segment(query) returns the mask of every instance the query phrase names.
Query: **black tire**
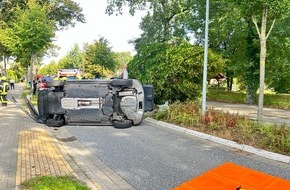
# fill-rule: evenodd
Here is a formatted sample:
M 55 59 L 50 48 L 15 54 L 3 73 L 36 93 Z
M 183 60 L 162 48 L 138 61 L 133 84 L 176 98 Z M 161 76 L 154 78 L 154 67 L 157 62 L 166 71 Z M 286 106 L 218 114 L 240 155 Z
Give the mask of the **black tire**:
M 47 119 L 46 121 L 46 125 L 50 127 L 60 127 L 64 125 L 65 123 L 64 119 L 57 120 L 51 119 Z
M 132 127 L 133 123 L 131 120 L 126 120 L 124 121 L 115 121 L 113 122 L 113 126 L 118 129 L 123 129 Z
M 47 88 L 54 87 L 63 86 L 65 81 L 61 80 L 50 80 L 52 81 L 48 81 L 47 80 L 46 85 Z
M 38 109 L 39 118 L 44 121 L 46 121 L 46 119 L 50 116 L 46 113 L 45 102 L 45 97 L 47 97 L 48 91 L 44 90 L 45 91 L 40 91 L 38 95 L 38 99 L 37 103 Z
M 112 85 L 113 86 L 128 87 L 132 86 L 133 82 L 132 80 L 128 79 L 116 79 L 112 80 L 111 86 Z

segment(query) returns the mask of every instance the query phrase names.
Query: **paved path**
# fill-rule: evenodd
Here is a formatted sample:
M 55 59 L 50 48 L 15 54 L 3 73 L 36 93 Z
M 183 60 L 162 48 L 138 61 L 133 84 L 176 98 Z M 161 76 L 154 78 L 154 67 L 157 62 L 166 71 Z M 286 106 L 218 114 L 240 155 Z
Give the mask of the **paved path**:
M 207 108 L 211 108 L 223 110 L 223 111 L 233 113 L 237 113 L 240 115 L 244 115 L 253 119 L 257 119 L 257 113 L 258 107 L 254 105 L 240 104 L 231 104 L 220 102 L 215 102 L 207 101 Z M 290 124 L 290 110 L 277 109 L 264 107 L 263 110 L 263 116 L 262 121 L 266 122 L 275 123 L 285 123 Z
M 71 175 L 77 177 L 77 176 L 66 159 L 64 159 L 64 153 L 57 147 L 57 143 L 46 126 L 36 123 L 21 110 L 10 101 L 9 101 L 7 107 L 0 107 L 0 185 L 0 189 L 10 190 L 11 189 L 17 189 L 21 182 L 37 176 L 50 175 L 54 176 L 59 175 Z M 15 89 L 9 91 L 8 100 L 13 96 L 21 103 L 23 103 L 21 97 L 23 84 L 15 84 Z
M 76 175 L 62 154 L 49 134 L 45 128 L 34 128 L 33 129 L 23 130 L 19 131 L 18 156 L 17 163 L 16 182 L 16 186 L 18 186 L 23 182 L 36 176 L 49 175 L 55 176 L 72 175 Z

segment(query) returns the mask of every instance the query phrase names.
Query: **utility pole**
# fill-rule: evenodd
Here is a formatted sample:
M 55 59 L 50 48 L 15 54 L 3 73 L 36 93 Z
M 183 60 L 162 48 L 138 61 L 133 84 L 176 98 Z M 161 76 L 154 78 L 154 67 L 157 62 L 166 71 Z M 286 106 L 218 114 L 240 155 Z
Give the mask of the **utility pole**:
M 206 116 L 205 115 L 206 109 L 206 98 L 207 80 L 207 71 L 208 53 L 208 34 L 209 16 L 209 0 L 206 0 L 206 15 L 205 32 L 204 50 L 204 62 L 203 79 L 203 83 L 202 100 L 202 117 Z

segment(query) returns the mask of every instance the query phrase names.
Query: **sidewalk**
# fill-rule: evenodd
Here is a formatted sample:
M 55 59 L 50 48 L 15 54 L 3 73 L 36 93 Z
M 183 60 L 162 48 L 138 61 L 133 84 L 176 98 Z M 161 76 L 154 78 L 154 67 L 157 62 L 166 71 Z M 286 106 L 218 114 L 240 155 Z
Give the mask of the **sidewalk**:
M 0 153 L 0 189 L 8 190 L 17 188 L 23 181 L 37 176 L 48 175 L 56 176 L 57 175 L 71 175 L 76 176 L 69 164 L 64 158 L 62 154 L 55 144 L 54 140 L 44 126 L 35 122 L 30 118 L 10 101 L 8 101 L 8 107 L 0 107 Z M 8 99 L 12 96 L 21 101 L 22 85 L 20 84 L 16 84 L 14 89 L 9 91 Z
M 13 95 L 20 103 L 22 100 L 21 96 L 24 83 L 16 83 L 14 89 L 9 91 L 8 100 L 8 107 L 0 107 L 0 183 L 0 189 L 10 190 L 19 189 L 19 185 L 24 181 L 32 178 L 38 176 L 48 175 L 52 176 L 67 175 L 73 176 L 84 182 L 91 190 L 104 189 L 110 190 L 125 189 L 135 189 L 131 186 L 94 155 L 69 132 L 65 126 L 60 128 L 50 128 L 45 125 L 37 123 L 28 116 L 20 109 L 9 100 Z

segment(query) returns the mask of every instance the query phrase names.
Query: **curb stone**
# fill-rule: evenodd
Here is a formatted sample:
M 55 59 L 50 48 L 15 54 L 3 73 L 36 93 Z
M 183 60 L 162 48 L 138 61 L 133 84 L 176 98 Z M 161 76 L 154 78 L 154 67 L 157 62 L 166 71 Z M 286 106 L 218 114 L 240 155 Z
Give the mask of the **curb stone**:
M 213 142 L 237 149 L 250 153 L 266 158 L 278 161 L 285 163 L 290 164 L 290 156 L 288 156 L 268 151 L 260 149 L 250 146 L 242 144 L 236 143 L 236 142 L 221 138 L 206 134 L 196 131 L 189 129 L 188 129 L 175 125 L 161 121 L 158 121 L 154 119 L 148 117 L 143 121 L 153 124 L 168 128 L 174 130 L 184 133 Z

